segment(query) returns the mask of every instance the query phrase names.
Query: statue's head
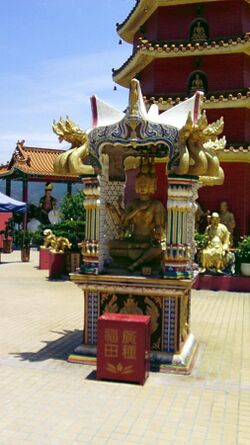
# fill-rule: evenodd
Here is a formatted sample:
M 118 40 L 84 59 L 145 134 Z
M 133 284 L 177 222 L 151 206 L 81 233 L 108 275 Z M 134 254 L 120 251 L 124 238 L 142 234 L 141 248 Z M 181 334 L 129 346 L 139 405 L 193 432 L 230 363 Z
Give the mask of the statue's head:
M 226 213 L 228 210 L 228 203 L 226 201 L 222 201 L 220 204 L 220 212 L 222 213 Z
M 50 183 L 46 183 L 45 188 L 45 193 L 49 195 L 50 194 L 51 194 L 53 187 L 54 186 Z
M 155 175 L 155 171 L 154 164 L 152 159 L 142 159 L 139 172 L 136 177 L 135 186 L 135 190 L 138 195 L 143 196 L 148 196 L 152 195 L 156 192 L 157 186 L 157 179 Z
M 68 117 L 64 120 L 61 117 L 58 122 L 54 121 L 52 127 L 52 128 L 54 132 L 58 136 L 59 142 L 65 141 L 70 143 L 75 147 L 81 146 L 83 144 L 87 141 L 87 137 L 86 133 L 82 130 Z
M 143 196 L 153 195 L 156 191 L 156 179 L 153 175 L 141 173 L 137 175 L 135 183 L 135 190 L 138 195 Z
M 220 218 L 218 213 L 217 212 L 213 212 L 211 216 L 211 225 L 214 226 L 218 226 L 219 222 L 220 222 Z

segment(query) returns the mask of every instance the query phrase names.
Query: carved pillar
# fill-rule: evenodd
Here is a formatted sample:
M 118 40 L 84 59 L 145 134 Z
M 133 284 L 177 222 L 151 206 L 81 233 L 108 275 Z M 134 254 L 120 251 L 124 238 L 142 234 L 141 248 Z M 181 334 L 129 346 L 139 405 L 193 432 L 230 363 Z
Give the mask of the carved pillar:
M 168 213 L 167 222 L 166 248 L 164 266 L 164 278 L 185 279 L 189 279 L 193 277 L 193 271 L 192 262 L 194 255 L 194 215 L 196 207 L 195 200 L 198 196 L 197 191 L 198 188 L 196 179 L 176 177 L 171 177 L 170 175 L 168 183 L 168 200 L 167 209 Z
M 100 229 L 100 187 L 98 179 L 96 178 L 83 178 L 85 200 L 84 198 L 84 206 L 86 211 L 85 240 L 82 244 L 82 249 L 83 261 L 82 272 L 92 274 L 98 274 L 99 268 L 99 251 Z

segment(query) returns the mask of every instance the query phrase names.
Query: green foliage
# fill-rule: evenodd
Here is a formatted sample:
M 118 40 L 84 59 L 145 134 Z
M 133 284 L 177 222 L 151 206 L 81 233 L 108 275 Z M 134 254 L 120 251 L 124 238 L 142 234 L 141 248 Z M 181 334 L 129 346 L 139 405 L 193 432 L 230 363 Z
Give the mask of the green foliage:
M 41 225 L 38 230 L 33 236 L 32 240 L 32 244 L 37 246 L 43 245 L 43 231 L 46 229 L 51 229 L 54 235 L 58 237 L 64 237 L 69 239 L 72 244 L 71 251 L 76 252 L 81 251 L 77 244 L 84 240 L 85 236 L 85 211 L 83 206 L 84 198 L 83 192 L 79 191 L 75 194 L 65 196 L 62 203 L 60 211 L 60 215 L 62 220 L 60 223 L 51 225 Z
M 204 233 L 200 233 L 196 231 L 194 237 L 195 243 L 197 250 L 201 250 L 205 248 L 207 246 L 208 240 L 207 235 L 203 234 Z
M 21 230 L 15 230 L 13 236 L 13 240 L 15 245 L 20 248 L 30 246 L 32 243 L 33 233 L 27 231 Z
M 71 251 L 74 252 L 79 252 L 80 250 L 77 244 L 84 240 L 85 234 L 85 221 L 74 221 L 68 220 L 70 221 L 64 221 L 60 223 L 52 225 L 41 225 L 38 231 L 34 235 L 32 239 L 32 243 L 36 245 L 37 247 L 43 244 L 43 231 L 46 229 L 51 229 L 53 233 L 56 237 L 64 237 L 69 239 L 72 244 Z
M 236 259 L 241 263 L 250 263 L 250 235 L 246 236 L 245 235 L 240 243 L 239 241 L 238 247 L 236 250 Z
M 40 227 L 36 232 L 32 234 L 32 246 L 37 247 L 41 246 L 42 245 L 43 245 L 44 236 L 43 235 L 43 231 Z
M 62 203 L 60 211 L 62 220 L 64 221 L 68 220 L 79 221 L 84 221 L 85 219 L 85 210 L 83 205 L 84 199 L 84 195 L 82 191 L 78 191 L 76 194 L 70 195 L 65 196 Z

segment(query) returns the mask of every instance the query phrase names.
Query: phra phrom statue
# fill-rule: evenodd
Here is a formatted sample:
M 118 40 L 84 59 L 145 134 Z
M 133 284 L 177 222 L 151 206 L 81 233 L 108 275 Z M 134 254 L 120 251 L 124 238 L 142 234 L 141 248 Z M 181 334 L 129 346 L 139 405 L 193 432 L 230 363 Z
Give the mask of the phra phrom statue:
M 135 181 L 135 190 L 138 197 L 130 201 L 121 215 L 120 222 L 123 229 L 123 235 L 122 239 L 110 241 L 109 245 L 111 257 L 117 261 L 122 257 L 128 258 L 131 263 L 128 268 L 131 272 L 139 268 L 146 264 L 156 260 L 160 260 L 162 253 L 162 249 L 161 242 L 163 237 L 165 237 L 166 215 L 166 210 L 160 201 L 152 198 L 156 190 L 156 177 L 152 160 L 147 160 L 141 165 Z

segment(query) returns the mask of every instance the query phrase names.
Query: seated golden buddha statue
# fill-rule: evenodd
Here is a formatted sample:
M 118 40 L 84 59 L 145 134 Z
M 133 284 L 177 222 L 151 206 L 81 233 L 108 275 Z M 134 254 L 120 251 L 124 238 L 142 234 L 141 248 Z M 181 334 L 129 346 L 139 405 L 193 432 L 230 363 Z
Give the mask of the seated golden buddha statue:
M 191 83 L 191 89 L 190 91 L 194 93 L 195 92 L 199 90 L 199 91 L 203 91 L 205 90 L 204 83 L 202 79 L 199 74 L 200 73 L 196 73 L 194 78 Z
M 192 34 L 191 39 L 196 41 L 207 40 L 207 35 L 204 27 L 201 23 L 201 21 L 198 21 L 196 25 L 193 30 Z
M 229 252 L 230 238 L 230 234 L 226 226 L 220 223 L 220 218 L 218 213 L 214 212 L 211 217 L 211 223 L 206 229 L 205 234 L 208 238 L 208 242 L 207 247 L 204 248 L 201 253 L 201 262 L 202 268 L 201 272 L 204 272 L 209 269 L 215 269 L 218 273 L 222 273 L 222 270 L 228 265 L 229 259 L 228 250 Z
M 123 233 L 122 239 L 117 239 L 109 242 L 110 254 L 113 258 L 115 263 L 119 264 L 119 258 L 126 257 L 132 262 L 128 268 L 132 272 L 140 267 L 157 259 L 160 260 L 162 252 L 161 241 L 164 232 L 166 220 L 166 211 L 162 203 L 152 197 L 156 190 L 156 178 L 154 173 L 152 164 L 142 166 L 136 178 L 135 185 L 135 189 L 138 197 L 129 202 L 122 213 L 121 218 L 121 225 Z

